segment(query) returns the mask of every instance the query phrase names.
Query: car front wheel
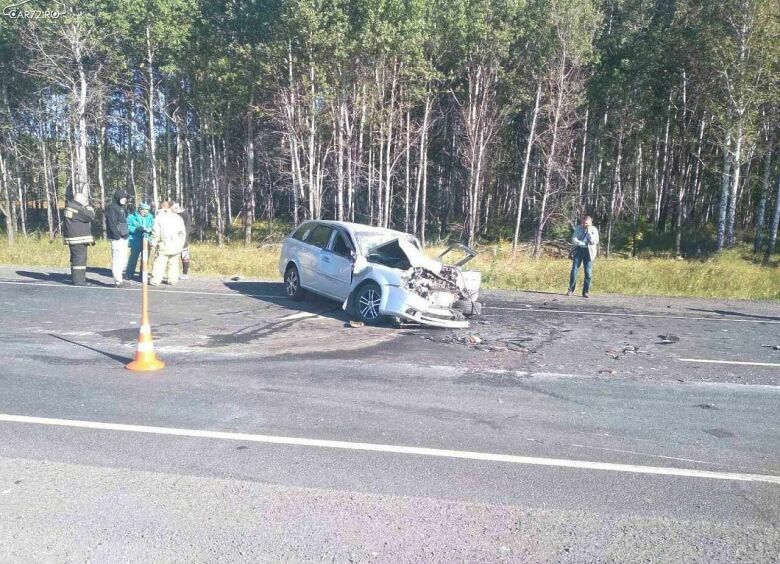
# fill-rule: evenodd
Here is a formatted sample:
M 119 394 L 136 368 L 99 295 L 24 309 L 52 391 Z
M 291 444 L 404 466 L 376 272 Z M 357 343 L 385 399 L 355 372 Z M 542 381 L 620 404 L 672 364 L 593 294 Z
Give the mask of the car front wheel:
M 304 291 L 301 285 L 299 271 L 295 265 L 290 265 L 285 272 L 284 283 L 284 287 L 286 295 L 293 300 L 298 301 L 304 299 Z
M 375 325 L 382 321 L 382 316 L 379 310 L 381 302 L 381 289 L 378 284 L 372 282 L 364 285 L 360 288 L 355 298 L 354 307 L 356 313 L 359 319 L 368 325 Z

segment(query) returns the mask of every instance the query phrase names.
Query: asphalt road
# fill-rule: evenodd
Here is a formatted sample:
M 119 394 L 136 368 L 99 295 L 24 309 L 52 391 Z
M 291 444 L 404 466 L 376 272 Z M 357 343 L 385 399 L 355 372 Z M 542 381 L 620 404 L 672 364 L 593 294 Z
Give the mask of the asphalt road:
M 350 328 L 339 304 L 315 298 L 296 304 L 283 298 L 279 284 L 241 280 L 196 279 L 150 292 L 156 352 L 168 365 L 162 372 L 138 375 L 123 368 L 133 355 L 139 323 L 140 285 L 111 289 L 105 272 L 90 272 L 94 286 L 78 289 L 63 283 L 63 271 L 0 267 L 0 559 L 4 562 L 89 561 L 582 562 L 771 562 L 780 555 L 780 306 L 776 303 L 593 296 L 592 300 L 526 292 L 485 292 L 484 316 L 463 332 L 407 327 Z

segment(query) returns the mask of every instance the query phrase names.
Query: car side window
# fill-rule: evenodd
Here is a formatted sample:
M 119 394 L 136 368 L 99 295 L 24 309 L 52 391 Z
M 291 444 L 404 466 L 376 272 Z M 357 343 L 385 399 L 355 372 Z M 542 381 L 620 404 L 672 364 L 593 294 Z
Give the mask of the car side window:
M 348 258 L 351 257 L 351 250 L 345 239 L 343 234 L 337 233 L 334 240 L 332 247 L 332 251 L 337 254 Z
M 305 240 L 305 242 L 320 248 L 325 248 L 329 241 L 332 231 L 330 227 L 323 225 L 317 225 L 311 232 Z
M 309 224 L 305 224 L 300 227 L 293 233 L 292 238 L 300 241 L 304 241 L 311 231 L 313 225 Z

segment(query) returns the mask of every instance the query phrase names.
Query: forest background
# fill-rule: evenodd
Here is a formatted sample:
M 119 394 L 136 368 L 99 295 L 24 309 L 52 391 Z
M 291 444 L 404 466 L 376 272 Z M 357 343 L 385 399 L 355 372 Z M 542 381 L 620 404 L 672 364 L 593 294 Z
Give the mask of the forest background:
M 780 211 L 780 4 L 775 0 L 263 0 L 238 2 L 199 0 L 5 0 L 0 17 L 0 202 L 6 241 L 0 244 L 0 262 L 60 264 L 65 254 L 60 242 L 63 203 L 76 191 L 86 193 L 100 212 L 117 189 L 128 190 L 137 202 L 181 201 L 194 215 L 196 241 L 203 242 L 201 272 L 274 276 L 271 245 L 304 218 L 326 218 L 379 225 L 411 232 L 434 247 L 455 239 L 479 247 L 488 285 L 544 289 L 560 286 L 567 263 L 546 258 L 562 254 L 573 225 L 582 213 L 590 213 L 601 230 L 603 265 L 598 274 L 604 291 L 779 298 L 780 281 L 775 253 Z M 94 231 L 105 233 L 101 212 Z

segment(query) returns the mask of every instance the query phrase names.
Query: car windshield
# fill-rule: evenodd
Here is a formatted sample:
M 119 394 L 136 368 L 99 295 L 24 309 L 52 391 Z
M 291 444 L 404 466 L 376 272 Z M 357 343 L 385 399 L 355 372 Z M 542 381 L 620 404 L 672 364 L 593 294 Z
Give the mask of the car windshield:
M 368 256 L 374 248 L 393 240 L 403 237 L 415 244 L 419 249 L 419 245 L 413 235 L 389 231 L 386 232 L 382 231 L 365 230 L 367 231 L 355 231 L 354 233 L 359 250 L 361 255 Z

